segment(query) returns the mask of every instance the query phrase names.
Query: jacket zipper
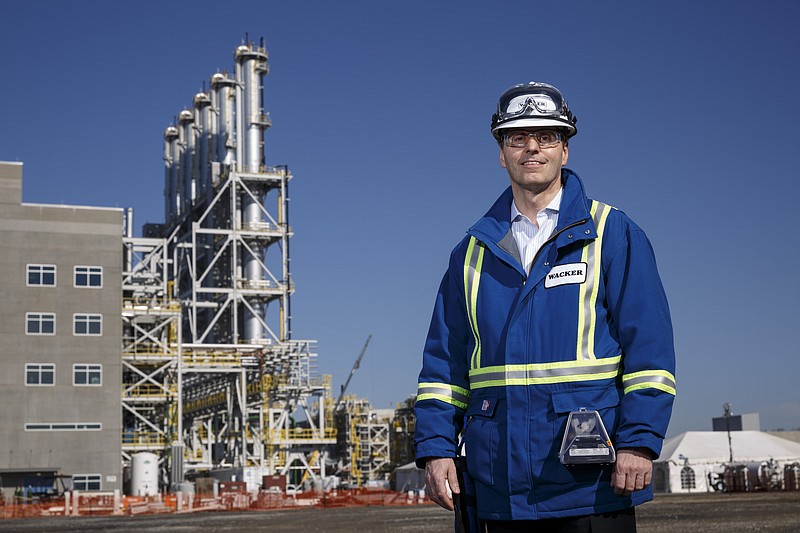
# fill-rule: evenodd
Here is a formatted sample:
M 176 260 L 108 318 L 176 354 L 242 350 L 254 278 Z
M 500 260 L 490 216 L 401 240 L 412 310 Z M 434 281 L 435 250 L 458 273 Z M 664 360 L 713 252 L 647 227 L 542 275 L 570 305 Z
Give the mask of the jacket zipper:
M 548 240 L 544 242 L 535 255 L 528 270 L 526 274 L 525 284 L 530 274 L 530 270 L 536 262 L 540 254 L 546 245 L 553 241 L 559 235 L 565 231 L 576 226 L 586 223 L 590 219 L 586 218 L 586 219 L 581 220 L 566 226 L 552 235 Z

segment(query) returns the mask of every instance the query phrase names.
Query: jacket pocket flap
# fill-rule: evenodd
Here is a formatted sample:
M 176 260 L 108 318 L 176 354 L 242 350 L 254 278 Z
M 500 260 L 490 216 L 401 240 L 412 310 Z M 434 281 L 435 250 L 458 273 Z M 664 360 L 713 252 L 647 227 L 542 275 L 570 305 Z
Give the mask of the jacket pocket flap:
M 472 397 L 469 405 L 467 409 L 466 416 L 473 416 L 490 417 L 494 416 L 497 404 L 497 396 L 491 396 L 483 395 L 478 397 Z
M 579 388 L 556 391 L 552 393 L 553 408 L 556 413 L 566 413 L 584 408 L 588 410 L 596 410 L 608 408 L 616 406 L 620 404 L 620 392 L 615 386 L 607 386 L 603 387 Z

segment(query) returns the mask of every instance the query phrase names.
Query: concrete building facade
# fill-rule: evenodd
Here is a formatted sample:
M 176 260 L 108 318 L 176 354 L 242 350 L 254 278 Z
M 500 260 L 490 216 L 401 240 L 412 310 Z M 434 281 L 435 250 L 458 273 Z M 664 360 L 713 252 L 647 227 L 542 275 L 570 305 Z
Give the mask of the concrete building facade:
M 67 487 L 82 490 L 122 490 L 121 447 L 121 298 L 123 209 L 22 203 L 22 164 L 0 162 L 0 280 L 3 298 L 0 302 L 0 478 L 4 493 L 36 484 L 55 474 L 62 475 Z
M 747 414 L 732 415 L 725 417 L 716 417 L 712 418 L 712 427 L 713 431 L 761 431 L 760 421 L 760 417 L 759 413 L 745 413 Z

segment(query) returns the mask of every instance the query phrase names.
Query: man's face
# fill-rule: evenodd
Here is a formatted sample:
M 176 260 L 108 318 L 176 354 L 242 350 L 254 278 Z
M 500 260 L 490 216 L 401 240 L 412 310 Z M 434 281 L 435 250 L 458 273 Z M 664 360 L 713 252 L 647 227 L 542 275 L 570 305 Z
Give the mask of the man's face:
M 534 137 L 528 137 L 527 142 L 523 147 L 506 146 L 505 141 L 501 144 L 499 157 L 501 166 L 506 169 L 511 180 L 512 189 L 518 193 L 523 189 L 535 194 L 556 190 L 560 185 L 561 168 L 567 164 L 568 156 L 568 148 L 563 140 L 550 147 L 542 148 Z M 547 128 L 528 128 L 520 130 L 509 130 L 509 132 L 529 132 L 551 130 Z

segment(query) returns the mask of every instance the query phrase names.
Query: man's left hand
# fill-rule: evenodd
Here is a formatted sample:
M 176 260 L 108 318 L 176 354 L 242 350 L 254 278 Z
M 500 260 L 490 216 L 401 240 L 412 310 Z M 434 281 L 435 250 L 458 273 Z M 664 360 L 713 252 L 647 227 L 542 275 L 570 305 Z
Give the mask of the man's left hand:
M 652 454 L 648 448 L 628 448 L 626 449 L 621 449 L 617 451 L 615 467 L 611 479 L 611 485 L 614 489 L 616 495 L 621 495 L 626 496 L 635 491 L 644 489 L 650 485 L 652 473 Z

